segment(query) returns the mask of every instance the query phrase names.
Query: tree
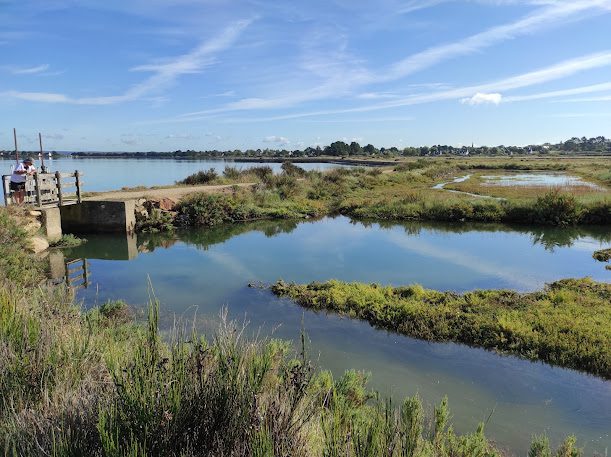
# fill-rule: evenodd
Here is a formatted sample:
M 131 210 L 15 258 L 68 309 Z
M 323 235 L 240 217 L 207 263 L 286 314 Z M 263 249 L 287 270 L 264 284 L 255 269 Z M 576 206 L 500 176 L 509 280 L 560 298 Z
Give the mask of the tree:
M 345 156 L 350 154 L 350 149 L 349 145 L 342 141 L 337 141 L 333 143 L 326 147 L 324 151 L 326 155 L 337 156 Z
M 350 143 L 350 155 L 358 155 L 362 154 L 363 150 L 359 143 L 354 141 Z
M 377 153 L 377 149 L 371 144 L 367 144 L 363 149 L 363 150 L 366 154 L 371 155 Z

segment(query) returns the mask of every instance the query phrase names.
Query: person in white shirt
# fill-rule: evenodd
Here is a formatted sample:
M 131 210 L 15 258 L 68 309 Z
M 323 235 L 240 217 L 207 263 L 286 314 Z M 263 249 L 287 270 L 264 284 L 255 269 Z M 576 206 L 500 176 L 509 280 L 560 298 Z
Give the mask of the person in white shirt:
M 19 205 L 23 204 L 25 195 L 25 189 L 26 177 L 29 175 L 33 175 L 36 173 L 36 169 L 33 165 L 33 159 L 28 157 L 15 167 L 11 176 L 10 183 L 10 188 L 14 202 Z

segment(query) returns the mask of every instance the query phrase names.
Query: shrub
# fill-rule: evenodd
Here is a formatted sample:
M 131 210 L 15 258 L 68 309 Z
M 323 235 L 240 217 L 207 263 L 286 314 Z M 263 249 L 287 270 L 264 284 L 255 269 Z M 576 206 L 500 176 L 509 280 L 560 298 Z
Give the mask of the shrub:
M 291 176 L 302 177 L 303 177 L 308 173 L 304 169 L 300 167 L 293 164 L 292 162 L 288 161 L 284 161 L 282 164 L 281 168 L 283 172 L 284 173 Z
M 194 185 L 209 184 L 216 180 L 218 176 L 214 168 L 204 171 L 203 170 L 195 173 L 187 177 L 183 180 L 178 182 L 180 183 L 178 184 Z
M 562 226 L 575 225 L 579 220 L 580 216 L 580 212 L 578 203 L 574 196 L 572 195 L 555 190 L 553 190 L 537 198 L 532 208 L 532 216 L 533 222 L 547 225 Z
M 229 166 L 225 166 L 225 168 L 223 172 L 223 176 L 228 179 L 234 180 L 240 178 L 241 174 L 240 170 L 236 167 Z

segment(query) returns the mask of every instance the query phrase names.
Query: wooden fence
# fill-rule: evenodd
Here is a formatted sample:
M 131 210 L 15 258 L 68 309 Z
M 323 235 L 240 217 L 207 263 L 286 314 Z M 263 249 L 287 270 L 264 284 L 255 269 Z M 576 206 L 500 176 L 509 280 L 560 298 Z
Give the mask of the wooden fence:
M 88 288 L 89 284 L 89 271 L 88 269 L 89 265 L 86 259 L 74 259 L 66 261 L 66 272 L 65 276 L 66 284 L 73 289 Z
M 26 176 L 24 203 L 33 205 L 38 207 L 53 206 L 60 206 L 77 203 L 81 203 L 82 184 L 82 174 L 77 171 L 73 173 L 38 173 L 32 176 Z M 2 180 L 4 199 L 7 206 L 14 203 L 13 193 L 10 189 L 10 175 L 3 175 Z

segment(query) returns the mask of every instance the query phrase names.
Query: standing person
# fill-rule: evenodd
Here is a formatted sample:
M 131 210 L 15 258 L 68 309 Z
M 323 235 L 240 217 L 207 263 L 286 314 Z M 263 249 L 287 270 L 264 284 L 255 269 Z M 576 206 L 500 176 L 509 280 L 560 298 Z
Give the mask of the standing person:
M 36 169 L 33 165 L 33 158 L 28 157 L 15 167 L 11 176 L 10 183 L 10 188 L 14 202 L 19 205 L 23 205 L 25 194 L 25 189 L 26 177 L 29 175 L 33 175 L 36 173 Z

